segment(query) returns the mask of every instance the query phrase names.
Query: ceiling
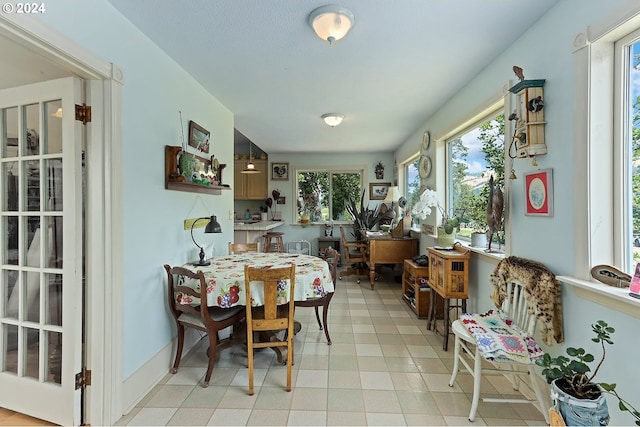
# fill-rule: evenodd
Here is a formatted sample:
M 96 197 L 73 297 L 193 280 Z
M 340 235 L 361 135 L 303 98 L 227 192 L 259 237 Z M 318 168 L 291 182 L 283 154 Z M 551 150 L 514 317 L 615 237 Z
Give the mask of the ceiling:
M 235 115 L 235 128 L 268 153 L 289 152 L 376 152 L 393 151 L 421 126 L 436 110 L 549 10 L 558 0 L 341 0 L 338 5 L 348 8 L 355 16 L 355 25 L 344 39 L 331 46 L 317 37 L 308 23 L 309 12 L 328 3 L 322 0 L 200 0 L 183 1 L 132 0 L 109 0 L 118 10 L 197 80 Z M 319 116 L 330 112 L 345 114 L 345 120 L 339 127 L 329 128 Z M 505 79 L 513 76 L 505 69 Z

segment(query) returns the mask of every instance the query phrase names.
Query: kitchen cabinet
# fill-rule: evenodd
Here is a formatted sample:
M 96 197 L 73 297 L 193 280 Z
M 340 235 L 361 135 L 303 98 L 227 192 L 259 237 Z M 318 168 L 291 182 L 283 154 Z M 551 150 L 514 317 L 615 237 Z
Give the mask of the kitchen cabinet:
M 241 173 L 246 167 L 249 160 L 234 160 L 234 199 L 239 200 L 265 200 L 268 196 L 268 164 L 267 160 L 254 159 L 253 162 L 256 168 L 261 173 L 251 174 L 245 174 Z

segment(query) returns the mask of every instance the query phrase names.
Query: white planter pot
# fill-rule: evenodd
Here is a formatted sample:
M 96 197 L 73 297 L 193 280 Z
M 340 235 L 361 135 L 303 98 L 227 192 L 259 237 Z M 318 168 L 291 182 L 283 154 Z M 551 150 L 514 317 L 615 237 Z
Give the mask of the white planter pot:
M 471 245 L 472 247 L 481 248 L 486 248 L 487 246 L 488 241 L 487 240 L 487 235 L 485 231 L 485 233 L 473 232 L 471 235 Z

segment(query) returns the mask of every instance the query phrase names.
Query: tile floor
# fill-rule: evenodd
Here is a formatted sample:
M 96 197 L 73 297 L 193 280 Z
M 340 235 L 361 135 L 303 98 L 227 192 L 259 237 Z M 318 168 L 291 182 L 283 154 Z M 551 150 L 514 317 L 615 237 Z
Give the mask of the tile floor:
M 216 363 L 210 385 L 206 390 L 199 385 L 206 370 L 206 346 L 204 342 L 185 357 L 177 374 L 169 374 L 128 414 L 118 421 L 116 425 L 186 425 L 195 426 L 218 425 L 494 425 L 545 425 L 544 417 L 532 404 L 480 403 L 475 421 L 471 424 L 467 418 L 471 400 L 472 380 L 468 374 L 459 373 L 455 387 L 448 386 L 452 366 L 453 337 L 447 352 L 442 350 L 442 336 L 426 330 L 426 320 L 417 318 L 401 298 L 400 284 L 395 281 L 393 271 L 385 268 L 373 291 L 366 280 L 357 285 L 355 275 L 339 279 L 329 312 L 329 328 L 333 344 L 328 346 L 323 332 L 318 329 L 313 308 L 297 308 L 296 317 L 303 325 L 295 340 L 295 361 L 292 392 L 285 392 L 286 366 L 278 365 L 273 352 L 267 349 L 255 354 L 255 395 L 247 396 L 246 350 L 241 347 L 226 350 Z M 495 395 L 514 393 L 505 377 L 493 376 L 483 382 L 483 392 Z

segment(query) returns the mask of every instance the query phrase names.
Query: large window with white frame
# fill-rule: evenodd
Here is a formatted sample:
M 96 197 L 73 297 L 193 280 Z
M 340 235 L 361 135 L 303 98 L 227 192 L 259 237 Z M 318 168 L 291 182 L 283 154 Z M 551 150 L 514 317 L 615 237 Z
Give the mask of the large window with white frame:
M 615 174 L 621 173 L 622 177 L 614 177 L 614 182 L 620 182 L 618 190 L 621 203 L 617 204 L 615 209 L 619 212 L 616 216 L 622 218 L 623 235 L 620 243 L 622 247 L 623 269 L 632 274 L 635 266 L 640 260 L 640 29 L 619 40 L 615 44 L 615 61 L 619 66 L 621 72 L 613 74 L 621 80 L 615 84 L 618 109 L 613 110 L 619 112 L 619 117 L 614 117 L 614 124 L 620 125 L 620 144 L 616 144 L 621 152 L 613 157 L 622 164 L 613 169 Z
M 456 237 L 461 240 L 469 240 L 472 232 L 485 232 L 490 227 L 494 228 L 493 241 L 502 247 L 504 243 L 504 219 L 495 212 L 491 213 L 487 210 L 492 191 L 504 186 L 504 156 L 505 148 L 503 103 L 489 108 L 475 121 L 446 139 L 447 167 L 447 191 L 446 210 L 448 215 L 460 218 L 460 229 Z M 493 189 L 487 184 L 493 175 Z
M 363 182 L 363 170 L 343 168 L 339 170 L 323 169 L 300 169 L 296 171 L 296 184 L 295 193 L 297 197 L 296 221 L 300 221 L 301 215 L 308 215 L 311 222 L 325 221 L 351 221 L 352 219 L 346 208 L 349 199 L 360 200 Z

